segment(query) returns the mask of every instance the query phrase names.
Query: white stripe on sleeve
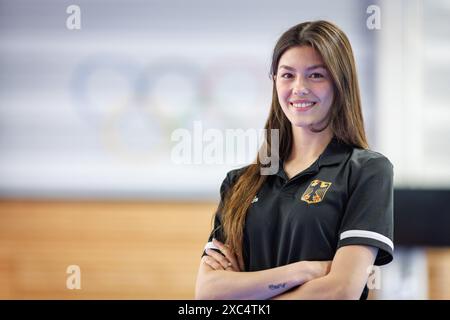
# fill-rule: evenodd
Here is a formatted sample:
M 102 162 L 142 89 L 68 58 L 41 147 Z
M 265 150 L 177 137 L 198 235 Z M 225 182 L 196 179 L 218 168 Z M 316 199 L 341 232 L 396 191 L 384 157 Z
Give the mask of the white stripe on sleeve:
M 340 240 L 347 238 L 354 237 L 370 238 L 371 239 L 377 240 L 386 244 L 393 250 L 394 250 L 394 246 L 392 241 L 387 237 L 379 233 L 370 231 L 362 230 L 349 230 L 340 234 Z

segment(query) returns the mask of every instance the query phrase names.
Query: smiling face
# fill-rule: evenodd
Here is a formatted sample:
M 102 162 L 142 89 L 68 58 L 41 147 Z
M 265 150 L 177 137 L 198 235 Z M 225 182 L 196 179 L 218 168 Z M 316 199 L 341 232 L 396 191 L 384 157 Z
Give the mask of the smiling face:
M 321 130 L 328 124 L 330 113 L 330 109 L 333 103 L 334 91 L 332 79 L 320 55 L 316 50 L 309 46 L 300 46 L 288 49 L 280 58 L 278 65 L 277 73 L 275 77 L 278 99 L 283 111 L 293 126 L 309 129 Z

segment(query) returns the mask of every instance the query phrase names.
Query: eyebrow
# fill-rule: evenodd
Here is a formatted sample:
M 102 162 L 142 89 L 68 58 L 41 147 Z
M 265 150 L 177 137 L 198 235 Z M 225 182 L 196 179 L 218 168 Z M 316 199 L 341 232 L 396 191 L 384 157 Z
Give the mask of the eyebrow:
M 305 69 L 308 71 L 312 70 L 313 69 L 322 68 L 326 69 L 325 65 L 321 64 L 317 64 L 319 65 L 313 65 Z M 296 71 L 296 69 L 292 67 L 285 65 L 281 65 L 279 68 L 279 69 L 284 68 L 291 71 Z

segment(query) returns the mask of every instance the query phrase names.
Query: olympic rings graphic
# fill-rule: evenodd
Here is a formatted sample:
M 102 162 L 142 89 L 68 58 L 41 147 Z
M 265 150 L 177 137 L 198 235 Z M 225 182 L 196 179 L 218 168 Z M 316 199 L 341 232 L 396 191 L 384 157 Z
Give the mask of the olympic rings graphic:
M 88 57 L 78 65 L 74 71 L 71 83 L 72 100 L 80 117 L 99 130 L 99 134 L 107 150 L 123 159 L 146 162 L 167 159 L 171 133 L 178 128 L 191 128 L 193 121 L 202 121 L 212 127 L 219 128 L 262 126 L 264 123 L 255 123 L 255 119 L 264 119 L 268 111 L 268 98 L 262 94 L 270 92 L 269 86 L 264 90 L 264 69 L 261 64 L 249 59 L 225 57 L 215 60 L 206 65 L 179 56 L 165 57 L 153 60 L 145 67 L 129 58 L 110 55 Z

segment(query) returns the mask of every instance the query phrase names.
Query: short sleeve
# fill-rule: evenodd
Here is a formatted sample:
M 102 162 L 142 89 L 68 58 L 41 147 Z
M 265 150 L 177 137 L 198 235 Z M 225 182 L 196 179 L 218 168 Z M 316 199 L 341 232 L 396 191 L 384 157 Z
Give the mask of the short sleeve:
M 209 248 L 219 251 L 219 249 L 213 244 L 212 239 L 215 238 L 221 242 L 225 242 L 224 234 L 222 228 L 221 218 L 221 214 L 224 203 L 224 199 L 226 194 L 231 187 L 230 174 L 227 174 L 221 185 L 220 190 L 220 202 L 216 211 L 214 218 L 214 225 L 203 251 L 202 258 L 206 254 L 205 250 Z
M 349 192 L 349 198 L 342 221 L 339 232 L 338 248 L 348 245 L 367 245 L 377 247 L 379 250 L 375 261 L 375 265 L 383 265 L 392 261 L 394 245 L 393 244 L 393 166 L 385 156 L 368 159 L 357 171 L 355 175 L 355 181 L 350 181 Z

